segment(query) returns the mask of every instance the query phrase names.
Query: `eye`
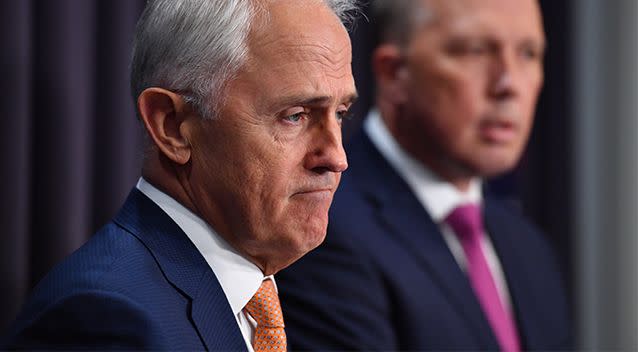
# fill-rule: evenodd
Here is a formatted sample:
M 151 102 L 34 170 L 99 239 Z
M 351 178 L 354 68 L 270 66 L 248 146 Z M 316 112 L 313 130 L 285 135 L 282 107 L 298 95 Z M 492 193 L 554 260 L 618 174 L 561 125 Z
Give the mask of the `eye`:
M 291 124 L 295 125 L 308 118 L 308 112 L 303 110 L 296 109 L 292 109 L 292 111 L 286 112 L 285 112 L 281 118 L 285 123 Z M 290 113 L 294 111 L 297 111 L 293 113 Z
M 526 59 L 531 60 L 535 60 L 539 58 L 540 56 L 539 51 L 533 48 L 523 48 L 521 51 L 521 56 Z
M 483 40 L 462 38 L 460 39 L 456 38 L 447 43 L 446 48 L 447 51 L 450 55 L 458 57 L 462 57 L 481 56 L 487 53 L 489 49 L 489 45 Z
M 298 113 L 286 116 L 284 119 L 285 120 L 293 122 L 299 122 L 297 121 L 301 120 L 301 114 L 303 113 L 298 112 Z
M 481 43 L 471 43 L 471 44 L 467 46 L 466 51 L 467 54 L 477 56 L 485 54 L 487 51 L 487 46 Z
M 345 120 L 349 120 L 352 118 L 353 114 L 350 110 L 343 110 L 337 112 L 336 115 L 338 121 L 341 122 Z

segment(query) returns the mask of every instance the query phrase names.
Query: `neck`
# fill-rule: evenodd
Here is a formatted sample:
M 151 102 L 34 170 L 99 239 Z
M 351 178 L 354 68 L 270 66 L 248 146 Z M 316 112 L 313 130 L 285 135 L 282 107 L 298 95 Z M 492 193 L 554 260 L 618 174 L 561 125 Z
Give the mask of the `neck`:
M 179 173 L 176 166 L 174 165 L 157 150 L 147 151 L 142 170 L 142 177 L 154 186 L 171 197 L 194 213 L 201 217 L 202 216 L 189 195 L 188 190 L 184 187 L 184 183 L 180 181 Z
M 405 151 L 435 174 L 441 179 L 449 183 L 462 192 L 467 192 L 472 181 L 476 176 L 456 163 L 452 160 L 443 156 L 444 154 L 437 150 L 415 141 L 416 137 L 413 138 L 414 129 L 401 123 L 399 108 L 388 105 L 379 104 L 378 109 L 385 125 L 399 146 Z M 422 139 L 424 137 L 418 136 Z

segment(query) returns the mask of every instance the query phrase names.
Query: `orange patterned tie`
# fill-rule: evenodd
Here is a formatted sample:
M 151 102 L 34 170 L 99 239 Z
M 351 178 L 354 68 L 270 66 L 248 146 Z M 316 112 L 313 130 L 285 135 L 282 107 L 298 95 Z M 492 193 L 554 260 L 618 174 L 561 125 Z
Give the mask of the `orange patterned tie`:
M 253 347 L 255 352 L 264 351 L 287 351 L 286 337 L 282 312 L 279 299 L 272 280 L 268 279 L 263 281 L 259 289 L 245 307 L 246 311 L 250 314 L 257 323 L 253 340 Z

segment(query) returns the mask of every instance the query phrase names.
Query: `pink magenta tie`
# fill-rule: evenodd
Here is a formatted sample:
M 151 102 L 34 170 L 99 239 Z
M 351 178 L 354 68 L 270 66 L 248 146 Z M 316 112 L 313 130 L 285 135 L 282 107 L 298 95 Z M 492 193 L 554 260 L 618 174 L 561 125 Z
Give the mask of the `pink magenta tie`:
M 491 274 L 481 246 L 481 240 L 484 235 L 482 219 L 479 206 L 472 204 L 458 206 L 445 220 L 457 235 L 467 258 L 467 273 L 472 287 L 477 297 L 502 350 L 509 352 L 520 351 L 520 346 L 514 321 L 510 312 L 506 310 L 500 298 L 493 278 Z
M 284 322 L 279 299 L 273 281 L 269 279 L 263 281 L 259 289 L 244 308 L 253 318 L 257 323 L 253 340 L 253 347 L 255 352 L 268 351 L 287 351 L 287 346 L 286 335 L 284 329 Z

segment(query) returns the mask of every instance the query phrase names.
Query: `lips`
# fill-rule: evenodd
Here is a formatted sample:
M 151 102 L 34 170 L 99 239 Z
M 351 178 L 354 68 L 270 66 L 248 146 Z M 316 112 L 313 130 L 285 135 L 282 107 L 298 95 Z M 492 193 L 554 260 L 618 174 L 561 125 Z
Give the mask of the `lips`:
M 322 188 L 320 189 L 312 189 L 302 190 L 294 193 L 293 196 L 315 197 L 318 198 L 330 197 L 332 194 L 332 189 L 330 188 Z
M 333 175 L 326 173 L 327 174 L 318 175 L 310 179 L 306 179 L 304 183 L 297 184 L 295 188 L 293 188 L 291 193 L 293 196 L 298 195 L 315 195 L 325 193 L 332 194 L 337 187 L 340 180 Z
M 498 144 L 506 144 L 510 143 L 516 139 L 518 135 L 518 125 L 507 119 L 490 119 L 482 122 L 479 127 L 481 137 L 488 142 Z

